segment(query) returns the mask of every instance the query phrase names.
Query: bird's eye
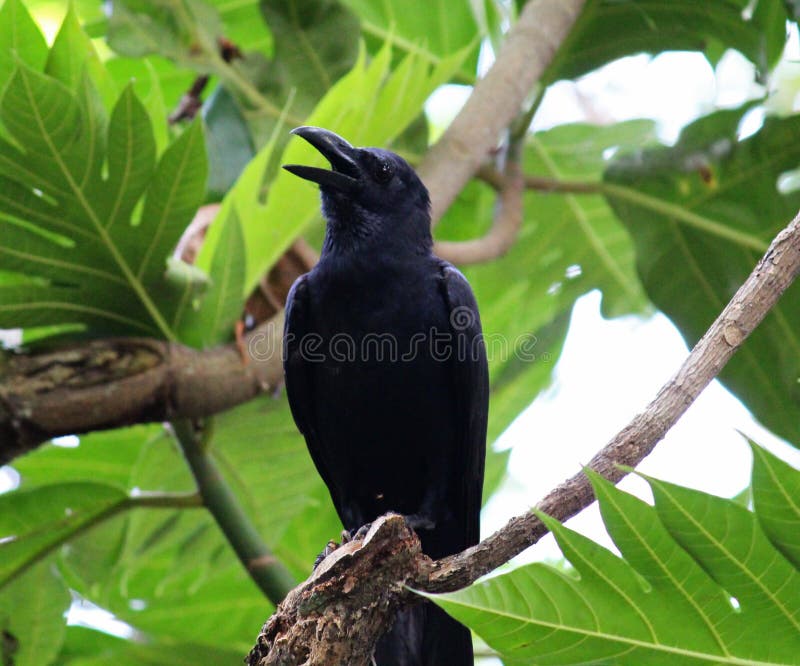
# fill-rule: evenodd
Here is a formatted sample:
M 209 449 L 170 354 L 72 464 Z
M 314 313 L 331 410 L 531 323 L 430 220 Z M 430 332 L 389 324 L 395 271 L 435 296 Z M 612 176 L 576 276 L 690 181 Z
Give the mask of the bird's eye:
M 391 163 L 387 161 L 379 161 L 375 167 L 374 172 L 374 178 L 379 183 L 384 184 L 391 180 L 394 173 Z

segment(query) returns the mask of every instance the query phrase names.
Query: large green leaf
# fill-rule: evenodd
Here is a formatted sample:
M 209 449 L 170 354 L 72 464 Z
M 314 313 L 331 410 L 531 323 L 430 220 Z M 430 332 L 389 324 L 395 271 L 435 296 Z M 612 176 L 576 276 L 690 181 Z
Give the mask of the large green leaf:
M 266 20 L 275 37 L 274 57 L 268 75 L 260 84 L 279 109 L 291 98 L 291 103 L 288 108 L 290 115 L 303 117 L 310 113 L 321 97 L 355 65 L 358 54 L 358 22 L 354 14 L 336 0 L 261 0 L 259 4 Z
M 217 50 L 217 38 L 222 36 L 222 25 L 218 14 L 213 6 L 201 0 L 152 1 L 138 0 L 112 0 L 108 5 L 109 15 L 107 33 L 107 41 L 114 50 L 126 56 L 139 57 L 154 53 L 159 53 L 185 65 L 200 68 L 212 66 Z
M 83 596 L 157 640 L 190 641 L 223 648 L 232 646 L 244 653 L 258 624 L 267 612 L 268 603 L 244 570 L 208 512 L 163 508 L 158 510 L 138 509 L 112 519 L 61 553 L 60 566 L 69 585 Z M 163 434 L 142 444 L 139 458 L 130 474 L 128 484 L 146 496 L 149 492 L 178 493 L 194 490 L 195 484 L 173 439 Z M 218 621 L 222 614 L 226 619 L 223 624 Z
M 10 139 L 0 141 L 0 268 L 39 279 L 36 285 L 2 287 L 0 326 L 15 327 L 80 324 L 96 333 L 140 333 L 175 338 L 170 315 L 178 299 L 164 281 L 165 259 L 204 196 L 206 162 L 200 125 L 194 125 L 169 147 L 156 166 L 153 134 L 147 114 L 129 87 L 121 94 L 107 127 L 103 106 L 92 82 L 100 65 L 92 59 L 87 40 L 78 34 L 74 16 L 70 11 L 49 56 L 45 74 L 19 63 L 12 73 L 0 102 L 0 116 Z M 134 212 L 143 197 L 141 215 Z
M 64 616 L 71 603 L 71 595 L 49 559 L 40 563 L 0 591 L 0 663 L 16 666 L 38 666 L 53 663 L 64 639 L 65 629 Z
M 198 655 L 202 655 L 203 663 L 215 666 L 242 666 L 242 651 L 220 649 L 199 644 L 174 644 L 170 642 L 156 643 L 149 641 L 145 643 L 126 640 L 79 626 L 71 626 L 67 628 L 64 644 L 56 662 L 60 666 L 107 666 L 112 663 L 116 666 L 195 666 L 198 662 Z
M 229 481 L 266 541 L 272 546 L 292 541 L 296 548 L 280 548 L 282 559 L 302 578 L 309 574 L 315 557 L 329 540 L 338 536 L 341 526 L 326 490 L 312 462 L 303 438 L 295 426 L 285 397 L 278 399 L 257 400 L 215 418 L 214 454 Z M 288 530 L 316 534 L 323 531 L 322 539 L 310 538 L 310 534 L 287 534 Z M 312 531 L 300 517 L 308 519 L 310 514 L 317 529 Z M 301 549 L 299 539 L 308 539 Z
M 358 15 L 361 29 L 372 52 L 377 52 L 386 41 L 391 41 L 399 52 L 413 53 L 428 60 L 432 64 L 438 64 L 442 58 L 465 48 L 470 48 L 470 55 L 464 60 L 459 71 L 467 81 L 474 79 L 480 38 L 485 36 L 479 26 L 474 12 L 481 3 L 474 3 L 467 0 L 387 0 L 383 2 L 372 2 L 368 0 L 342 0 Z
M 4 88 L 14 68 L 15 59 L 41 72 L 48 54 L 46 43 L 38 27 L 31 17 L 21 0 L 6 0 L 0 8 L 0 42 L 3 46 L 0 50 L 0 92 Z
M 212 93 L 203 109 L 203 117 L 206 128 L 206 142 L 209 160 L 209 198 L 221 199 L 237 179 L 242 170 L 254 155 L 254 148 L 246 120 L 234 98 L 225 87 L 219 86 Z
M 752 490 L 754 506 L 762 528 L 772 542 L 795 566 L 800 567 L 800 475 L 789 465 L 767 451 L 751 442 L 754 457 Z
M 84 482 L 54 484 L 19 490 L 0 496 L 0 589 L 63 542 L 109 514 L 118 511 L 127 499 L 127 494 L 115 487 L 103 484 Z
M 657 505 L 652 507 L 591 474 L 605 525 L 625 560 L 549 518 L 543 517 L 575 571 L 563 572 L 541 563 L 525 566 L 456 593 L 434 598 L 448 611 L 475 631 L 510 664 L 680 664 L 795 665 L 800 651 L 800 574 L 762 534 L 757 517 L 735 502 L 650 479 Z
M 27 488 L 54 483 L 76 481 L 92 481 L 118 487 L 126 491 L 130 489 L 129 482 L 132 466 L 139 457 L 142 446 L 160 430 L 160 426 L 148 425 L 97 432 L 81 436 L 78 447 L 68 447 L 49 444 L 37 449 L 35 453 L 16 459 L 13 463 L 14 469 L 20 474 L 22 487 Z
M 782 52 L 786 39 L 787 10 L 774 0 L 719 0 L 715 2 L 697 2 L 693 0 L 589 0 L 570 34 L 544 75 L 545 82 L 575 78 L 615 59 L 639 53 L 655 54 L 663 51 L 680 50 L 704 51 L 712 62 L 716 62 L 727 47 L 738 50 L 754 63 L 763 75 L 776 63 Z
M 639 273 L 651 300 L 673 320 L 690 346 L 695 343 L 748 276 L 776 233 L 791 220 L 800 205 L 800 192 L 783 193 L 777 187 L 782 173 L 795 168 L 800 158 L 800 145 L 796 140 L 800 127 L 800 117 L 768 118 L 759 132 L 741 141 L 736 138 L 741 110 L 714 113 L 687 127 L 674 147 L 648 150 L 615 160 L 606 175 L 608 198 L 634 238 Z M 800 284 L 790 288 L 724 369 L 719 378 L 766 426 L 792 442 L 800 442 L 800 385 L 796 382 L 800 372 L 800 310 L 793 306 L 800 294 Z

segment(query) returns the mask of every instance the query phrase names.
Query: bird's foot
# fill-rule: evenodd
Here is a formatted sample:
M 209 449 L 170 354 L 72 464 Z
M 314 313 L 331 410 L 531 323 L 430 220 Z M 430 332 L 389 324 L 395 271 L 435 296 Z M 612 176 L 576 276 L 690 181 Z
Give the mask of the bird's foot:
M 352 531 L 343 530 L 342 535 L 342 543 L 347 543 L 351 541 L 359 541 L 364 539 L 372 526 L 371 522 L 363 525 L 356 530 Z
M 319 553 L 315 559 L 312 570 L 316 570 L 326 557 L 335 551 L 339 546 L 339 544 L 332 540 L 329 540 L 324 549 Z
M 422 514 L 416 514 L 402 515 L 408 527 L 414 531 L 423 530 L 433 530 L 436 526 L 436 522 L 432 519 Z M 363 525 L 356 530 L 349 531 L 345 530 L 342 533 L 342 544 L 352 541 L 363 540 L 371 528 L 373 523 L 370 522 Z M 386 515 L 393 513 L 389 511 Z

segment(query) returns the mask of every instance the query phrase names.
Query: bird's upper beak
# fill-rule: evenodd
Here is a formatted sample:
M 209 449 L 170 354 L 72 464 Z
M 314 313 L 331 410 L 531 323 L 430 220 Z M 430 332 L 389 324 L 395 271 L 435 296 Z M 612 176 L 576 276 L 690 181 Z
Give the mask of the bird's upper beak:
M 301 136 L 319 151 L 330 163 L 332 170 L 293 164 L 283 165 L 284 169 L 302 178 L 316 183 L 323 187 L 327 187 L 344 192 L 351 192 L 358 188 L 359 182 L 360 170 L 356 157 L 358 150 L 337 134 L 319 127 L 307 126 L 294 128 L 291 133 Z

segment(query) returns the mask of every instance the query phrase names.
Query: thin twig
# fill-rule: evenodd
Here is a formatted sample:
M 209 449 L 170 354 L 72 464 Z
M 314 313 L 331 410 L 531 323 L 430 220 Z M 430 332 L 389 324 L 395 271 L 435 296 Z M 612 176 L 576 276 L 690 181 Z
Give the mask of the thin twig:
M 177 106 L 168 117 L 168 123 L 174 124 L 182 120 L 192 120 L 203 105 L 203 101 L 201 96 L 211 77 L 207 74 L 201 74 L 195 78 L 190 88 L 181 98 Z M 239 59 L 243 57 L 239 47 L 225 37 L 218 37 L 217 44 L 221 60 L 228 65 L 235 59 Z

